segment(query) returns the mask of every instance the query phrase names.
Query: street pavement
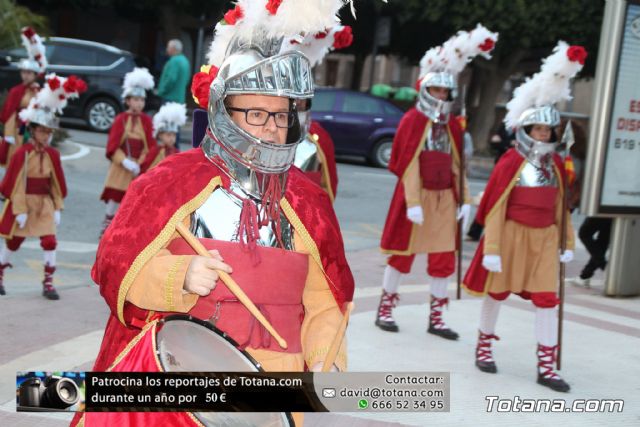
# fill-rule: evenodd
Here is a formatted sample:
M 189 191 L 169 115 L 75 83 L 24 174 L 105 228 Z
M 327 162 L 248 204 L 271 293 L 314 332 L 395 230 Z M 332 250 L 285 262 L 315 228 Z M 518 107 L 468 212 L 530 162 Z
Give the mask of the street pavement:
M 503 425 L 640 425 L 640 384 L 640 298 L 608 298 L 603 295 L 603 274 L 598 270 L 587 289 L 575 279 L 587 259 L 586 250 L 578 245 L 575 259 L 567 269 L 563 364 L 562 374 L 573 388 L 569 394 L 554 392 L 535 383 L 535 344 L 533 326 L 534 312 L 530 303 L 511 297 L 502 307 L 496 333 L 502 338 L 493 346 L 499 374 L 481 373 L 473 364 L 481 299 L 464 295 L 460 301 L 455 300 L 455 283 L 450 283 L 451 302 L 444 318 L 462 337 L 455 343 L 426 333 L 428 288 L 425 257 L 418 257 L 413 268 L 400 289 L 401 301 L 394 314 L 400 326 L 400 333 L 383 332 L 373 325 L 385 262 L 378 250 L 380 235 L 396 179 L 388 172 L 351 160 L 339 164 L 340 185 L 335 206 L 342 229 L 349 262 L 356 279 L 355 306 L 348 329 L 349 369 L 355 371 L 451 371 L 451 411 L 447 413 L 385 413 L 307 414 L 305 424 L 309 426 Z M 109 164 L 104 157 L 105 135 L 71 128 L 69 140 L 60 145 L 69 191 L 58 237 L 60 242 L 55 282 L 61 296 L 60 301 L 47 301 L 41 295 L 42 253 L 37 240 L 27 241 L 12 261 L 14 268 L 5 272 L 6 296 L 0 297 L 0 426 L 65 426 L 71 417 L 64 413 L 15 413 L 15 371 L 20 370 L 90 370 L 98 350 L 109 310 L 89 277 L 105 207 L 98 199 Z M 622 413 L 488 413 L 486 396 L 554 399 L 625 399 Z M 484 188 L 491 160 L 472 159 L 471 194 L 476 195 Z M 464 242 L 464 269 L 468 265 L 477 243 Z M 575 214 L 572 219 L 576 230 L 583 218 Z M 186 131 L 181 140 L 190 140 Z

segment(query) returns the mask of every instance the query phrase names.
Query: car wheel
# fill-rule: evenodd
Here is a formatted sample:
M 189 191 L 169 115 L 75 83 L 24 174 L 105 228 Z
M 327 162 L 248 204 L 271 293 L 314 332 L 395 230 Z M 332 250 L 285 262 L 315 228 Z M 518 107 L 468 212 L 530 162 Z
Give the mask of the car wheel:
M 383 168 L 387 168 L 389 164 L 391 156 L 391 150 L 393 142 L 393 138 L 383 138 L 375 145 L 370 157 L 370 160 L 375 166 Z
M 89 103 L 85 111 L 85 118 L 90 128 L 95 131 L 101 132 L 105 132 L 109 130 L 114 122 L 115 116 L 119 113 L 121 108 L 116 101 L 108 98 L 97 98 Z

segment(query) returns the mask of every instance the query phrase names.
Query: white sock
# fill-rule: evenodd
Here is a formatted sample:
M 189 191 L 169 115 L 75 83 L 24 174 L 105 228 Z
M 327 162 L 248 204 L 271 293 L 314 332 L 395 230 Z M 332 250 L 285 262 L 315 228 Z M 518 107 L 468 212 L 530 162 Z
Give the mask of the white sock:
M 8 250 L 5 243 L 3 238 L 3 243 L 0 247 L 0 264 L 6 264 L 8 261 L 9 255 Z
M 449 282 L 449 278 L 439 278 L 431 277 L 430 282 L 430 289 L 431 295 L 437 298 L 446 298 L 448 294 L 447 287 Z
M 110 216 L 114 216 L 116 213 L 118 209 L 119 205 L 119 203 L 112 200 L 108 200 L 106 206 L 106 215 Z
M 50 251 L 44 251 L 44 264 L 53 267 L 56 265 L 56 253 L 55 249 Z
M 492 335 L 495 333 L 495 328 L 499 311 L 501 305 L 501 301 L 495 299 L 488 295 L 484 299 L 481 307 L 480 324 L 479 328 L 481 332 L 485 334 Z
M 383 289 L 388 293 L 392 294 L 397 293 L 400 284 L 404 275 L 399 271 L 388 264 L 384 271 L 383 282 Z
M 558 341 L 557 331 L 558 325 L 557 312 L 556 308 L 536 308 L 535 331 L 537 342 L 545 346 L 556 346 Z

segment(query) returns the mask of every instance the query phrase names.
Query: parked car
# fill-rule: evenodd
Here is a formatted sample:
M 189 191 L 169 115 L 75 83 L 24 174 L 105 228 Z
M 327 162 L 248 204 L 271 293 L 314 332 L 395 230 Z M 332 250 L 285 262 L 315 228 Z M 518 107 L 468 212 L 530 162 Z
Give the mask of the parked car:
M 85 40 L 57 37 L 51 37 L 44 40 L 49 65 L 46 72 L 52 72 L 65 77 L 74 74 L 86 81 L 88 89 L 79 99 L 71 101 L 64 111 L 64 118 L 82 119 L 93 131 L 107 132 L 111 126 L 116 115 L 125 109 L 121 97 L 124 75 L 136 66 L 133 54 L 109 45 Z M 6 90 L 20 82 L 17 63 L 27 55 L 23 47 L 0 51 L 0 91 Z M 150 93 L 147 99 L 145 110 L 158 110 L 161 102 L 158 97 Z
M 398 124 L 403 114 L 402 110 L 386 100 L 366 94 L 349 90 L 328 88 L 317 88 L 312 103 L 312 118 L 317 121 L 330 133 L 335 145 L 336 155 L 352 155 L 365 157 L 373 164 L 379 167 L 387 167 L 391 156 L 391 148 Z

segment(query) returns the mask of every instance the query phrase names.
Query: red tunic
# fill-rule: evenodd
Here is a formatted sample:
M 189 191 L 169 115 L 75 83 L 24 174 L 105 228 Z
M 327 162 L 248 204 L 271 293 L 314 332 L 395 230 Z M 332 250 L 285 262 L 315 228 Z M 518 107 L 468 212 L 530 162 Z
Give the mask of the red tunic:
M 229 188 L 229 179 L 205 157 L 201 149 L 193 149 L 172 156 L 145 174 L 133 181 L 114 221 L 101 239 L 91 277 L 100 287 L 100 292 L 111 309 L 111 315 L 107 323 L 102 345 L 94 367 L 97 372 L 106 370 L 127 345 L 140 331 L 139 327 L 147 322 L 152 313 L 125 302 L 127 282 L 130 285 L 136 273 L 155 252 L 153 248 L 159 248 L 171 237 L 176 224 L 204 203 L 217 184 Z M 297 169 L 293 167 L 289 172 L 285 194 L 281 205 L 286 203 L 292 208 L 293 213 L 283 210 L 298 232 L 306 231 L 310 240 L 312 258 L 321 265 L 329 287 L 339 307 L 344 311 L 345 303 L 353 299 L 354 281 L 345 257 L 340 229 L 328 196 Z M 162 418 L 164 425 L 194 425 L 189 413 L 156 415 L 148 414 L 122 415 L 123 419 L 140 421 L 140 425 L 150 425 L 151 421 Z M 158 369 L 154 360 L 139 358 L 134 365 L 118 368 L 141 371 Z M 166 182 L 180 182 L 180 186 L 175 186 L 169 197 L 166 191 Z M 142 225 L 140 212 L 154 212 L 146 216 Z M 78 414 L 72 424 L 79 420 Z
M 402 179 L 405 172 L 414 158 L 422 147 L 426 128 L 430 121 L 427 117 L 414 108 L 410 108 L 405 114 L 401 120 L 394 139 L 389 166 L 389 170 L 398 177 L 398 182 L 394 191 L 387 217 L 381 241 L 381 250 L 386 253 L 406 253 L 409 249 L 413 224 L 406 216 L 407 207 L 404 186 Z M 459 159 L 459 154 L 462 150 L 462 131 L 457 120 L 451 115 L 447 126 L 453 138 L 452 153 L 454 159 Z M 455 182 L 453 188 L 454 194 L 458 194 L 458 186 Z
M 511 148 L 504 154 L 496 165 L 490 177 L 477 212 L 476 221 L 483 226 L 487 217 L 496 207 L 500 203 L 508 203 L 507 214 L 515 217 L 517 222 L 536 227 L 543 227 L 553 220 L 552 213 L 541 201 L 538 214 L 534 219 L 529 213 L 524 213 L 519 205 L 522 194 L 515 193 L 515 198 L 511 199 L 519 171 L 526 161 L 515 149 Z M 472 261 L 463 281 L 463 285 L 470 294 L 481 294 L 485 292 L 489 272 L 482 265 L 482 259 L 484 255 L 484 236 L 479 243 Z M 556 154 L 554 160 L 557 170 L 560 171 L 559 188 L 563 188 L 565 176 L 564 169 L 561 158 Z M 530 200 L 527 204 L 531 204 Z
M 16 151 L 12 157 L 3 180 L 0 186 L 0 193 L 6 198 L 0 219 L 0 235 L 7 238 L 12 238 L 15 225 L 15 216 L 12 208 L 11 199 L 18 179 L 24 176 L 23 174 L 26 164 L 25 160 L 28 154 L 36 149 L 33 144 L 24 144 Z M 54 175 L 51 179 L 50 186 L 56 186 L 64 199 L 67 194 L 67 190 L 65 178 L 60 158 L 60 153 L 52 147 L 46 146 L 44 149 L 45 155 L 49 157 L 54 170 Z

